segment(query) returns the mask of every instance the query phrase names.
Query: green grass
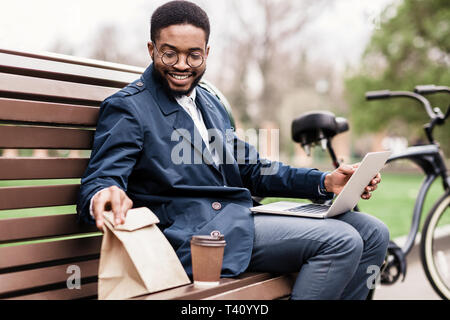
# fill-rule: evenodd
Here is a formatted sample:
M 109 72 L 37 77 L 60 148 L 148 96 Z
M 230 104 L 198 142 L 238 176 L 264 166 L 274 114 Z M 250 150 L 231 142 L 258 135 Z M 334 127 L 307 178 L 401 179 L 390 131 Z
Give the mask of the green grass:
M 81 181 L 81 179 L 40 179 L 36 180 L 7 180 L 0 181 L 0 187 L 22 186 L 29 186 L 50 185 L 71 184 L 79 184 Z
M 404 174 L 382 173 L 382 182 L 374 193 L 370 200 L 361 200 L 358 204 L 360 211 L 368 213 L 380 219 L 388 226 L 392 238 L 394 238 L 408 234 L 411 226 L 414 203 L 418 193 L 423 177 L 417 174 Z M 442 181 L 440 179 L 434 182 L 426 198 L 421 223 L 423 224 L 426 216 L 434 203 L 443 193 Z M 264 204 L 282 200 L 279 198 L 267 198 L 263 200 Z M 289 199 L 300 202 L 305 202 L 304 200 L 296 199 Z
M 373 195 L 373 199 L 366 201 L 360 201 L 360 206 L 361 210 L 372 214 L 385 222 L 390 229 L 392 238 L 408 234 L 412 223 L 414 203 L 416 199 L 423 179 L 420 175 L 394 174 L 383 174 L 383 180 L 378 190 Z M 434 203 L 444 192 L 441 179 L 435 181 L 429 191 L 425 200 L 421 221 L 421 227 Z
M 38 240 L 25 241 L 13 242 L 15 243 L 0 244 L 0 248 L 3 247 L 7 247 L 23 245 L 30 244 L 43 243 L 56 241 L 60 241 L 74 239 L 86 238 L 88 237 L 99 236 L 103 233 L 99 232 L 91 232 L 93 233 L 78 234 L 69 236 L 65 236 L 55 237 Z
M 0 210 L 0 219 L 11 218 L 22 218 L 29 217 L 46 215 L 67 214 L 76 212 L 75 205 L 71 205 L 67 206 L 48 207 L 38 208 L 21 209 L 9 210 Z M 71 184 L 80 184 L 80 179 L 51 179 L 49 180 L 20 180 L 0 181 L 0 187 L 32 186 L 50 185 Z

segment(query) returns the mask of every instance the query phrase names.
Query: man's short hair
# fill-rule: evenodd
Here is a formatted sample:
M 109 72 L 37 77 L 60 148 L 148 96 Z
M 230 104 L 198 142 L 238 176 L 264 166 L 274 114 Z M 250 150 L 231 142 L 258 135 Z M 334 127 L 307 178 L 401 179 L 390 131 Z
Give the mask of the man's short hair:
M 151 18 L 151 26 L 150 31 L 151 39 L 154 43 L 159 36 L 159 34 L 161 29 L 174 25 L 181 24 L 190 24 L 204 30 L 206 35 L 206 44 L 209 41 L 210 27 L 209 19 L 205 11 L 195 4 L 188 1 L 180 1 L 172 1 L 165 4 L 156 9 Z

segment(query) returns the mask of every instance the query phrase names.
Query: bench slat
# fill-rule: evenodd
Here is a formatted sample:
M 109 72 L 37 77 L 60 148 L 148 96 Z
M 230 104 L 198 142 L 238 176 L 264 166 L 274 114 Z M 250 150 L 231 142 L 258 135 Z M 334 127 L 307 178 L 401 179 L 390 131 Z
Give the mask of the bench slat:
M 235 278 L 221 278 L 219 286 L 208 288 L 200 288 L 196 287 L 192 284 L 168 290 L 156 293 L 140 296 L 133 299 L 137 300 L 166 300 L 170 299 L 177 300 L 195 300 L 204 299 L 224 292 L 270 279 L 274 276 L 269 273 L 245 273 Z
M 4 247 L 0 247 L 0 257 L 9 257 L 6 259 L 0 259 L 0 274 L 3 268 L 4 269 L 18 268 L 27 265 L 39 263 L 49 263 L 56 260 L 60 260 L 72 258 L 80 258 L 90 256 L 99 255 L 101 246 L 102 236 L 92 236 L 94 237 L 89 237 L 66 240 L 36 243 Z
M 4 53 L 0 53 L 0 72 L 4 72 L 51 79 L 90 84 L 105 86 L 112 86 L 118 88 L 124 87 L 129 83 L 134 81 L 139 77 L 134 73 L 106 69 L 102 69 L 88 66 L 78 65 L 56 61 L 35 58 Z
M 99 230 L 93 225 L 77 224 L 77 214 L 64 214 L 60 215 L 42 216 L 23 218 L 0 219 L 0 228 L 2 231 L 0 234 L 0 243 L 8 243 L 10 242 L 30 240 L 42 238 L 95 232 Z
M 58 179 L 79 178 L 83 175 L 85 170 L 88 165 L 89 159 L 87 158 L 39 158 L 17 157 L 10 158 L 0 158 L 0 180 L 20 180 L 43 179 Z
M 39 292 L 39 293 L 25 295 L 7 299 L 5 300 L 67 300 L 87 298 L 96 297 L 97 295 L 97 288 L 98 286 L 97 282 L 82 285 L 79 290 L 75 289 L 71 290 L 67 288 L 55 290 Z
M 77 65 L 82 65 L 94 67 L 101 69 L 105 69 L 116 70 L 126 72 L 135 73 L 138 75 L 142 74 L 145 70 L 145 68 L 122 64 L 109 62 L 98 60 L 71 56 L 62 54 L 47 52 L 27 51 L 23 49 L 17 50 L 10 48 L 4 48 L 0 48 L 0 52 L 20 56 L 36 58 L 46 60 L 63 62 L 72 64 Z
M 15 95 L 27 98 L 32 97 L 36 100 L 42 100 L 42 99 L 59 102 L 64 101 L 70 102 L 75 101 L 88 103 L 96 105 L 103 101 L 107 97 L 118 91 L 117 88 L 106 87 L 62 81 L 11 74 L 0 73 L 0 96 L 8 96 Z
M 0 120 L 23 122 L 46 123 L 55 124 L 78 125 L 95 127 L 98 119 L 99 109 L 98 107 L 81 106 L 77 105 L 61 104 L 45 102 L 29 101 L 16 99 L 0 98 Z
M 67 273 L 68 267 L 74 265 L 78 266 L 80 269 L 81 283 L 81 287 L 84 287 L 83 278 L 98 277 L 99 258 L 94 260 L 90 260 L 79 262 L 74 262 L 66 264 L 30 270 L 15 272 L 4 274 L 0 274 L 0 296 L 7 294 L 13 296 L 13 292 L 60 283 L 65 283 L 72 273 Z
M 257 283 L 245 286 L 232 290 L 227 291 L 204 299 L 208 300 L 272 300 L 281 298 L 290 295 L 293 286 L 297 277 L 289 275 L 283 275 Z
M 23 149 L 64 149 L 87 150 L 91 149 L 94 135 L 94 130 L 73 129 L 61 128 L 39 127 L 24 126 L 20 127 L 16 126 L 4 126 L 0 126 L 0 148 Z
M 44 207 L 57 206 L 74 205 L 77 201 L 77 196 L 80 186 L 79 184 L 67 184 L 65 185 L 35 186 L 13 187 L 4 187 L 0 188 L 0 210 L 20 209 L 25 208 Z

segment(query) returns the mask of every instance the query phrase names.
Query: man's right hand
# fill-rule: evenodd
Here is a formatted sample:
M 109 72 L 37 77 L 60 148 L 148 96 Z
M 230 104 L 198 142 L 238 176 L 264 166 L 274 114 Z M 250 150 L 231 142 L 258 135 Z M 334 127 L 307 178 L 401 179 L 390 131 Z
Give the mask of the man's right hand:
M 103 213 L 105 212 L 112 211 L 114 215 L 114 221 L 116 226 L 124 223 L 126 216 L 128 210 L 132 208 L 133 204 L 132 200 L 128 197 L 124 191 L 116 186 L 112 186 L 102 190 L 95 195 L 92 200 L 93 201 L 92 206 L 93 214 L 96 221 L 96 225 L 99 230 L 103 231 L 104 218 Z

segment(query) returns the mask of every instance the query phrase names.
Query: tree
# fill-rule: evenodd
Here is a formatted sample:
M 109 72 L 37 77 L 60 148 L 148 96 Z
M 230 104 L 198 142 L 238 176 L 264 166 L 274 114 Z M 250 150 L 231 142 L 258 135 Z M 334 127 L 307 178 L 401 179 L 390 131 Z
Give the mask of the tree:
M 356 74 L 348 78 L 346 82 L 347 96 L 350 102 L 353 120 L 353 128 L 361 133 L 387 130 L 396 134 L 408 136 L 412 141 L 423 138 L 422 125 L 428 121 L 425 111 L 420 104 L 408 99 L 398 99 L 387 101 L 368 102 L 363 98 L 366 91 L 387 89 L 394 90 L 412 90 L 416 85 L 423 84 L 450 85 L 450 8 L 448 0 L 405 0 L 397 5 L 392 5 L 385 9 L 381 16 L 381 21 L 379 29 L 375 31 L 365 51 L 360 68 Z M 449 152 L 450 132 L 448 125 L 436 128 L 436 136 Z M 449 97 L 445 95 L 429 97 L 433 105 L 440 107 L 444 113 L 449 104 Z
M 233 45 L 228 53 L 228 61 L 235 71 L 232 82 L 233 86 L 226 94 L 230 98 L 232 105 L 237 107 L 243 119 L 257 124 L 264 120 L 279 122 L 280 108 L 285 94 L 294 87 L 293 80 L 295 76 L 294 67 L 299 64 L 299 59 L 304 48 L 299 43 L 300 36 L 306 25 L 319 16 L 326 5 L 330 5 L 330 1 L 306 0 L 253 0 L 245 2 L 234 0 L 229 2 L 230 10 L 237 21 L 235 33 L 228 36 Z M 249 92 L 247 85 L 250 68 L 257 71 L 261 80 L 261 87 L 257 94 Z M 249 116 L 248 112 L 249 106 L 252 102 L 258 110 L 257 115 Z
M 89 57 L 95 59 L 105 61 L 138 66 L 145 66 L 146 62 L 135 58 L 134 54 L 130 54 L 131 50 L 128 48 L 123 48 L 120 41 L 121 37 L 119 31 L 117 27 L 113 25 L 102 25 L 99 29 L 94 35 L 93 39 L 91 40 L 92 44 L 92 48 Z

